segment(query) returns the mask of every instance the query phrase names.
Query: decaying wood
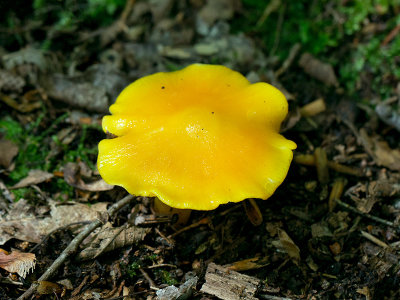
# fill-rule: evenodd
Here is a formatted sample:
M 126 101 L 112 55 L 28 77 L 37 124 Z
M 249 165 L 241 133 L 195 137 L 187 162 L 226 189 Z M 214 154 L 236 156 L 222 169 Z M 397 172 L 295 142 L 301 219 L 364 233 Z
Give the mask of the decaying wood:
M 201 291 L 215 296 L 221 299 L 228 300 L 259 299 L 255 297 L 260 281 L 259 279 L 233 271 L 225 267 L 210 263 L 208 266 L 205 277 L 206 282 L 202 285 Z

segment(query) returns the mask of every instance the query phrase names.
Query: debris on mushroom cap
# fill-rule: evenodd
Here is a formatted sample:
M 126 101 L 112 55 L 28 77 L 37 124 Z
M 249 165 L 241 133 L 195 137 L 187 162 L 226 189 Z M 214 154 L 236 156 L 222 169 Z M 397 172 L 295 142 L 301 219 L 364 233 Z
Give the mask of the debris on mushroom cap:
M 247 198 L 257 198 L 266 199 L 271 196 L 284 179 L 288 171 L 296 144 L 280 135 L 279 130 L 281 123 L 287 115 L 288 107 L 287 101 L 281 92 L 267 83 L 250 84 L 244 76 L 224 66 L 195 64 L 178 71 L 167 73 L 158 73 L 141 78 L 124 89 L 110 109 L 112 115 L 103 117 L 103 130 L 118 137 L 101 141 L 99 145 L 98 168 L 101 175 L 107 183 L 124 187 L 130 194 L 156 197 L 169 206 L 184 209 L 211 210 L 222 204 L 241 201 Z

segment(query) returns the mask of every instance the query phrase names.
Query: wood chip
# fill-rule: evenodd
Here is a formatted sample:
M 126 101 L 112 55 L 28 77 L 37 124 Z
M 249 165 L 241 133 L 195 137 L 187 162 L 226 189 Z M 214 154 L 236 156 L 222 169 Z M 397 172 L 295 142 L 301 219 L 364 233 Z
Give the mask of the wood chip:
M 221 299 L 228 300 L 259 299 L 254 296 L 260 283 L 259 279 L 230 270 L 222 266 L 217 265 L 211 262 L 208 266 L 205 277 L 206 282 L 202 285 L 201 291 L 215 296 Z

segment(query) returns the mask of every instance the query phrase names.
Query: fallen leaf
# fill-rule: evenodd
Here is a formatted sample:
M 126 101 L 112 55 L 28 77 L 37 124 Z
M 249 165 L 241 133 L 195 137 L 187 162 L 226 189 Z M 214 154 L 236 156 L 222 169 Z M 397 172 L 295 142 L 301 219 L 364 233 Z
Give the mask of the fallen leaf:
M 0 139 L 0 166 L 4 167 L 5 169 L 9 168 L 14 158 L 18 153 L 19 150 L 17 145 L 4 137 Z
M 36 259 L 35 254 L 31 253 L 24 253 L 15 250 L 8 254 L 3 251 L 0 251 L 0 267 L 11 273 L 16 273 L 20 276 L 24 278 L 26 277 L 27 273 L 34 269 L 36 263 Z
M 319 60 L 308 53 L 304 53 L 299 60 L 299 64 L 303 69 L 305 73 L 329 86 L 334 86 L 338 88 L 339 84 L 332 66 Z
M 46 181 L 54 177 L 55 176 L 51 173 L 45 171 L 39 170 L 30 170 L 27 177 L 24 178 L 16 184 L 13 186 L 9 188 L 12 189 L 16 189 L 26 187 L 32 185 L 38 184 Z
M 267 266 L 269 263 L 269 257 L 265 256 L 261 257 L 255 257 L 247 259 L 246 259 L 225 265 L 223 266 L 230 270 L 239 271 L 245 271 L 257 269 Z
M 35 243 L 39 243 L 44 237 L 55 229 L 73 223 L 90 221 L 95 220 L 98 216 L 98 212 L 102 212 L 106 211 L 108 203 L 102 202 L 89 206 L 85 204 L 75 203 L 67 203 L 59 205 L 60 202 L 50 201 L 50 216 L 45 218 L 41 217 L 37 217 L 34 213 L 34 208 L 24 199 L 20 199 L 19 201 L 14 203 L 8 215 L 4 216 L 0 216 L 0 245 L 2 245 L 12 238 Z
M 359 133 L 359 137 L 365 149 L 373 158 L 378 165 L 386 167 L 392 170 L 396 170 L 396 171 L 400 170 L 400 149 L 391 149 L 386 141 L 382 140 L 380 136 L 375 135 L 370 137 L 367 133 L 365 129 L 361 128 Z
M 300 250 L 299 248 L 284 230 L 280 229 L 277 230 L 278 234 L 279 240 L 273 241 L 272 244 L 276 247 L 282 251 L 286 252 L 293 261 L 297 264 L 300 260 Z
M 319 223 L 315 223 L 311 225 L 311 229 L 312 237 L 315 238 L 328 237 L 332 237 L 333 235 L 328 226 L 325 222 L 321 222 Z
M 94 240 L 77 256 L 78 259 L 85 260 L 96 258 L 98 256 L 103 253 L 109 252 L 119 248 L 132 245 L 137 243 L 145 238 L 146 234 L 150 232 L 151 228 L 143 228 L 134 226 L 128 227 L 125 226 L 121 227 L 117 227 L 113 228 L 110 223 L 107 223 L 100 231 L 96 236 Z
M 71 163 L 67 163 L 64 167 L 64 178 L 67 183 L 72 186 L 76 188 L 81 190 L 94 192 L 99 191 L 105 191 L 113 189 L 115 185 L 109 185 L 102 179 L 89 183 L 85 183 L 81 178 L 81 177 L 89 174 L 87 169 L 81 164 Z
M 38 283 L 37 292 L 42 295 L 52 294 L 56 293 L 56 294 L 64 292 L 63 291 L 63 287 L 56 283 L 51 282 L 47 281 L 39 281 Z

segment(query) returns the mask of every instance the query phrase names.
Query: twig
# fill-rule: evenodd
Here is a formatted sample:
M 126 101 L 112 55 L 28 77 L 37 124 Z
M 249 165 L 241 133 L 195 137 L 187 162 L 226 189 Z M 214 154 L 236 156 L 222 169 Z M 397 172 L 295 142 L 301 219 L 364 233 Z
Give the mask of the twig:
M 97 228 L 103 224 L 101 220 L 97 219 L 91 223 L 86 226 L 84 230 L 77 235 L 64 250 L 60 255 L 46 271 L 35 283 L 33 283 L 26 292 L 17 299 L 19 300 L 23 300 L 29 297 L 35 292 L 38 285 L 38 282 L 47 280 L 53 276 L 57 271 L 64 263 L 67 259 L 69 257 L 77 251 L 79 246 L 86 237 Z M 107 211 L 108 215 L 112 217 L 123 207 L 130 202 L 134 198 L 132 195 L 128 195 L 111 206 Z
M 301 47 L 301 45 L 300 43 L 296 43 L 296 44 L 291 47 L 293 48 L 291 48 L 288 56 L 281 66 L 275 73 L 275 77 L 277 78 L 289 69 L 298 53 Z
M 115 38 L 115 36 L 121 32 L 126 31 L 128 27 L 126 24 L 128 18 L 132 10 L 136 0 L 127 0 L 124 8 L 119 18 L 112 24 L 106 28 L 101 28 L 89 34 L 85 38 L 81 38 L 81 42 L 85 41 L 85 40 L 94 38 L 95 37 L 100 36 L 102 46 L 105 46 Z
M 269 55 L 272 57 L 275 53 L 278 47 L 280 40 L 282 28 L 282 24 L 283 24 L 286 7 L 285 3 L 284 5 L 282 5 L 279 11 L 279 14 L 277 24 L 275 39 L 271 51 L 270 49 Z
M 259 27 L 265 22 L 269 15 L 279 9 L 281 2 L 280 0 L 273 0 L 272 2 L 271 0 L 265 8 L 262 15 L 258 21 L 257 22 L 256 26 Z
M 381 47 L 385 46 L 393 40 L 400 31 L 400 24 L 398 25 L 392 29 L 389 33 L 385 38 L 381 44 Z
M 282 297 L 270 295 L 265 294 L 261 294 L 259 295 L 262 299 L 275 300 L 293 300 L 292 298 Z
M 370 219 L 383 224 L 389 226 L 399 229 L 400 228 L 396 227 L 394 223 L 383 219 L 369 214 L 368 213 L 364 213 L 360 211 L 354 207 L 349 205 L 348 204 L 341 201 L 342 200 L 335 199 L 336 202 L 341 206 L 349 210 L 362 216 Z
M 163 234 L 158 228 L 155 228 L 156 233 L 160 235 L 161 237 L 162 238 L 169 244 L 172 246 L 176 245 L 175 244 L 175 242 L 171 239 Z
M 146 267 L 146 269 L 151 269 L 155 268 L 166 267 L 177 268 L 177 266 L 172 264 L 166 264 L 162 263 L 164 264 L 159 264 Z
M 168 236 L 167 238 L 170 239 L 181 233 L 191 229 L 197 227 L 201 225 L 205 225 L 209 223 L 210 222 L 210 218 L 209 217 L 205 217 L 197 222 L 183 228 Z
M 386 248 L 390 246 L 367 232 L 363 231 L 361 231 L 362 236 L 366 238 L 379 246 L 383 247 L 381 248 Z
M 147 273 L 141 268 L 139 268 L 139 270 L 148 282 L 150 286 L 150 289 L 155 290 L 159 290 L 159 288 L 157 286 Z

